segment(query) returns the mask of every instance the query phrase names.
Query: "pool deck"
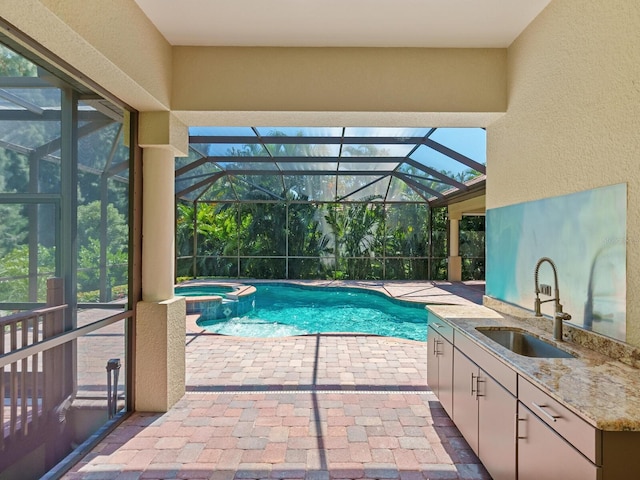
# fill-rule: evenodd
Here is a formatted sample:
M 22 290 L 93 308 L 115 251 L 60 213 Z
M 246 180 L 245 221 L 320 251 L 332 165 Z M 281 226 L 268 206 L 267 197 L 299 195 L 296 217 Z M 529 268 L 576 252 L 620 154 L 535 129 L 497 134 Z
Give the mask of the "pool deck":
M 183 479 L 231 480 L 236 479 L 490 479 L 488 474 L 443 410 L 426 383 L 427 343 L 360 334 L 321 334 L 273 339 L 251 339 L 222 336 L 190 330 L 186 336 L 187 384 L 185 396 L 167 413 L 133 413 L 64 477 L 68 480 Z M 379 282 L 372 286 L 391 292 L 394 297 L 439 303 L 465 303 L 482 296 L 482 285 L 450 284 L 435 285 L 430 282 Z

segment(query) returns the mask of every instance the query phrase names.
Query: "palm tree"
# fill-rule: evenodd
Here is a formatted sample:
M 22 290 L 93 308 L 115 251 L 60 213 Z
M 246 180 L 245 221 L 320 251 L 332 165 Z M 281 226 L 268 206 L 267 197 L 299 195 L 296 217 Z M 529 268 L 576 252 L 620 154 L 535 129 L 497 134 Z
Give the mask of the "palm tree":
M 332 251 L 335 256 L 336 272 L 346 272 L 347 277 L 351 279 L 360 279 L 369 278 L 372 272 L 371 258 L 375 256 L 375 252 L 381 241 L 381 235 L 378 229 L 384 222 L 384 209 L 382 203 L 373 202 L 377 197 L 367 197 L 363 203 L 348 205 L 334 204 L 329 207 L 325 215 L 325 219 L 332 231 L 334 241 Z M 346 260 L 346 269 L 342 264 L 342 260 Z

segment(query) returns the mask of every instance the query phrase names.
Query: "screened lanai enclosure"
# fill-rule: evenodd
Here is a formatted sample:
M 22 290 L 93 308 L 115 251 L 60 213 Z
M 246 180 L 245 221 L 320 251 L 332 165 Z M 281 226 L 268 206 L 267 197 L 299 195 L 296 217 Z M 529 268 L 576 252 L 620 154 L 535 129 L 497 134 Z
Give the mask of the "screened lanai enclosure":
M 190 129 L 190 157 L 176 159 L 177 237 L 176 273 L 180 277 L 219 277 L 285 279 L 418 280 L 447 278 L 447 261 L 450 247 L 447 205 L 484 194 L 486 174 L 485 130 L 478 128 L 385 128 L 202 127 Z M 484 216 L 464 216 L 459 226 L 459 245 L 463 279 L 484 279 Z
M 2 217 L 0 228 L 0 300 L 4 302 L 44 302 L 46 298 L 46 279 L 51 276 L 73 273 L 77 278 L 77 289 L 81 302 L 104 302 L 127 295 L 128 258 L 129 152 L 124 112 L 93 93 L 74 91 L 72 85 L 65 88 L 56 78 L 37 65 L 0 46 L 0 206 Z M 62 242 L 77 241 L 77 257 L 67 258 Z M 76 165 L 65 160 L 73 156 Z
M 133 160 L 131 112 L 52 64 L 17 41 L 0 33 L 0 401 L 0 478 L 38 479 L 102 429 L 116 421 L 130 408 L 128 401 L 130 379 L 128 339 L 132 326 L 130 259 L 131 220 L 130 209 L 130 184 Z

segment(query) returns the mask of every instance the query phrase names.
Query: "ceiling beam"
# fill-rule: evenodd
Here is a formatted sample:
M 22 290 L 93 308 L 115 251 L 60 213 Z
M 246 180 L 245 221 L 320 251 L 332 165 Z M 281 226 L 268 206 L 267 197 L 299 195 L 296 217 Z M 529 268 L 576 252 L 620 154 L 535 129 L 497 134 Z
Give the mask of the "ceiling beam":
M 179 198 L 207 185 L 212 184 L 220 178 L 226 174 L 226 172 L 219 172 L 195 184 L 180 191 L 175 193 L 175 196 Z
M 45 80 L 41 78 L 37 77 L 8 77 L 2 76 L 0 79 L 0 88 L 21 88 L 19 89 L 36 88 L 40 89 L 47 88 L 58 88 Z
M 413 188 L 426 192 L 435 197 L 441 198 L 445 195 L 435 190 L 425 186 L 401 173 L 397 172 L 394 172 L 393 175 L 406 183 Z
M 385 175 L 356 189 L 345 195 L 344 195 L 336 200 L 337 202 L 341 202 L 342 201 L 350 196 L 354 195 L 359 192 L 385 179 L 387 179 L 390 177 L 387 175 Z M 387 197 L 383 197 L 384 200 Z
M 40 158 L 50 153 L 56 152 L 60 149 L 62 138 L 59 137 L 34 149 L 31 153 L 32 158 Z M 77 134 L 78 138 L 82 138 L 113 123 L 113 121 L 109 119 L 107 121 L 103 120 L 83 125 L 77 129 Z
M 32 121 L 36 122 L 49 121 L 59 122 L 61 118 L 61 112 L 59 108 L 51 109 L 47 108 L 43 109 L 42 113 L 36 113 L 26 110 L 22 110 L 6 109 L 0 108 L 0 121 Z M 83 122 L 106 121 L 112 122 L 112 119 L 100 112 L 93 110 L 78 110 L 78 120 Z
M 437 151 L 442 154 L 459 162 L 474 170 L 478 171 L 483 174 L 486 174 L 486 167 L 470 158 L 463 155 L 458 152 L 451 149 L 439 143 L 434 141 L 429 138 L 426 138 L 421 142 L 425 145 Z
M 435 199 L 431 202 L 431 206 L 435 208 L 436 207 L 447 206 L 448 204 L 455 203 L 479 196 L 485 193 L 486 189 L 486 178 L 469 186 L 468 190 L 463 192 L 459 191 L 453 191 L 453 190 L 446 192 L 441 198 Z
M 0 88 L 0 97 L 17 106 L 22 107 L 31 112 L 39 116 L 44 113 L 44 109 L 6 90 Z
M 236 170 L 225 170 L 225 173 L 229 175 L 243 175 L 250 176 L 273 175 L 303 176 L 308 175 L 314 176 L 333 175 L 373 176 L 382 176 L 394 174 L 394 170 L 379 170 L 366 172 L 361 170 L 338 170 L 336 169 L 328 170 L 271 170 L 266 169 L 260 170 L 250 169 L 246 170 L 238 169 Z
M 445 183 L 453 186 L 461 190 L 465 190 L 467 187 L 462 183 L 441 173 L 436 170 L 426 166 L 415 160 L 411 159 L 406 159 L 405 163 L 412 166 Z
M 359 144 L 378 145 L 412 145 L 422 143 L 426 137 L 374 136 L 356 136 L 352 137 L 346 136 L 278 136 L 227 136 L 191 135 L 188 143 L 197 144 L 294 144 L 355 145 Z
M 262 156 L 258 157 L 244 156 L 211 156 L 206 158 L 209 162 L 258 163 L 310 163 L 327 162 L 334 163 L 338 162 L 349 163 L 364 163 L 368 164 L 373 162 L 382 163 L 397 163 L 406 161 L 405 157 L 377 157 L 373 156 L 361 157 L 341 157 L 337 156 L 333 157 L 327 156 L 290 156 L 272 157 Z

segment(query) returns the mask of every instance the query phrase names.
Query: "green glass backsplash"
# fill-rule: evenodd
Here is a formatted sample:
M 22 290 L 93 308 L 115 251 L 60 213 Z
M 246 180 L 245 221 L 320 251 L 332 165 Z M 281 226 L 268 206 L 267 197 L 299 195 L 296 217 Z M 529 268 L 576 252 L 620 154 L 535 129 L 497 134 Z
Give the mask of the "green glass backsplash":
M 625 341 L 626 315 L 626 217 L 627 187 L 625 183 L 586 191 L 487 210 L 486 223 L 487 246 L 486 265 L 486 294 L 494 298 L 533 310 L 535 294 L 534 271 L 538 259 L 545 256 L 551 258 L 557 266 L 560 297 L 564 310 L 572 315 L 572 324 Z M 552 270 L 548 264 L 542 264 L 539 273 L 539 283 L 554 285 Z M 543 304 L 543 314 L 553 314 L 553 302 Z M 541 296 L 542 301 L 553 297 Z

